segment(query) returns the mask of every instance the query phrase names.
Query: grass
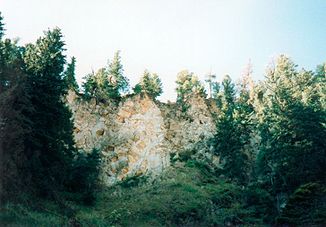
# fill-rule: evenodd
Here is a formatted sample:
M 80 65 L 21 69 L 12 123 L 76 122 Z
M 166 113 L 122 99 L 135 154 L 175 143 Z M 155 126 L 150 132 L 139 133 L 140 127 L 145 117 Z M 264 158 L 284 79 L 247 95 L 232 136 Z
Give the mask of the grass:
M 243 217 L 248 216 L 240 203 L 239 187 L 222 181 L 210 173 L 204 168 L 192 162 L 188 162 L 187 164 L 169 168 L 158 178 L 154 182 L 150 182 L 144 178 L 138 181 L 135 179 L 130 179 L 131 183 L 125 182 L 119 185 L 101 191 L 96 194 L 96 203 L 92 206 L 83 206 L 72 202 L 66 201 L 66 206 L 74 211 L 72 216 L 57 204 L 52 201 L 38 201 L 39 205 L 27 206 L 8 204 L 3 207 L 0 216 L 2 226 L 73 226 L 77 223 L 82 226 L 203 226 L 224 225 L 226 221 L 231 222 L 235 220 L 241 223 Z

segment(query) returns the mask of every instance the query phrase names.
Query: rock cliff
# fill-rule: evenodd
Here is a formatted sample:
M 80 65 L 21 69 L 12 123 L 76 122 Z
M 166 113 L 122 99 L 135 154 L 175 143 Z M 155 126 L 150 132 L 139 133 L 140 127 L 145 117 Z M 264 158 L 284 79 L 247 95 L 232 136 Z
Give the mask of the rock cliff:
M 73 92 L 69 92 L 67 99 L 69 105 L 73 113 L 74 121 L 74 130 L 76 145 L 78 149 L 84 152 L 90 152 L 93 148 L 100 149 L 102 156 L 101 181 L 107 185 L 111 185 L 128 177 L 144 175 L 156 175 L 162 172 L 164 168 L 170 165 L 170 155 L 179 153 L 186 150 L 192 150 L 196 149 L 196 153 L 201 153 L 211 159 L 217 158 L 210 155 L 209 148 L 205 144 L 213 135 L 215 131 L 215 125 L 211 105 L 208 101 L 201 97 L 196 96 L 190 97 L 187 101 L 187 107 L 184 111 L 180 106 L 174 103 L 167 104 L 154 101 L 145 94 L 132 96 L 126 98 L 118 104 L 110 103 L 96 103 L 95 99 L 88 101 L 83 100 Z

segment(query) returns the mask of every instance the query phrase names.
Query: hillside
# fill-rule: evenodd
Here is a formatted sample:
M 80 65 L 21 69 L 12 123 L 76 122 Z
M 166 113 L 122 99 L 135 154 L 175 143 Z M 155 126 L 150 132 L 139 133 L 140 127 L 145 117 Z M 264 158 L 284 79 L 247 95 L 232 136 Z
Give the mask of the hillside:
M 266 69 L 263 80 L 254 82 L 251 63 L 236 83 L 228 74 L 219 80 L 211 72 L 204 82 L 193 72 L 186 70 L 179 71 L 175 79 L 176 102 L 161 103 L 157 98 L 163 94 L 163 84 L 158 74 L 145 70 L 137 83 L 132 88 L 122 66 L 121 52 L 117 51 L 104 67 L 85 75 L 81 88 L 77 82 L 75 73 L 77 58 L 67 59 L 64 36 L 59 28 L 49 29 L 33 43 L 20 46 L 17 39 L 4 38 L 6 29 L 0 12 L 0 226 L 270 226 L 326 226 L 326 63 L 322 62 L 313 70 L 301 69 L 285 54 L 279 55 Z

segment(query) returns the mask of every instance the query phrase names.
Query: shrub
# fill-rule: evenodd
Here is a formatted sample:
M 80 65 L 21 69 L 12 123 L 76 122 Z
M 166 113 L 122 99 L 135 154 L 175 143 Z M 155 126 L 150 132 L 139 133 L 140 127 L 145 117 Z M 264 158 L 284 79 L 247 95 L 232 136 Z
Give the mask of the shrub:
M 306 224 L 304 225 L 319 224 L 326 224 L 326 187 L 318 183 L 311 182 L 300 186 L 289 198 L 288 202 L 285 207 L 281 214 L 277 219 L 277 224 L 284 224 L 299 225 Z
M 76 192 L 80 195 L 80 199 L 84 204 L 89 205 L 93 204 L 95 200 L 94 192 L 98 186 L 99 168 L 101 160 L 100 153 L 97 149 L 93 149 L 91 153 L 88 154 L 84 152 L 80 152 L 76 157 L 73 163 L 70 178 L 70 188 L 72 192 Z

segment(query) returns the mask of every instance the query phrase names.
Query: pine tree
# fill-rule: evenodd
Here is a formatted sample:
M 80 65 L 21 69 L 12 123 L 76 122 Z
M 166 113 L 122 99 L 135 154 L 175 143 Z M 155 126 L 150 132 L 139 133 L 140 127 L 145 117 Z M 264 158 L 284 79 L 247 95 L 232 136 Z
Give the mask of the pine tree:
M 109 94 L 111 98 L 115 99 L 119 99 L 121 96 L 121 94 L 126 93 L 129 89 L 129 82 L 127 78 L 123 75 L 123 65 L 121 64 L 121 60 L 120 51 L 117 51 L 114 56 L 113 60 L 109 64 L 107 71 L 108 69 L 109 89 Z
M 27 142 L 27 151 L 32 154 L 30 158 L 31 168 L 35 182 L 41 193 L 50 193 L 52 189 L 58 187 L 64 183 L 74 151 L 75 151 L 72 131 L 73 127 L 72 121 L 70 120 L 72 115 L 69 109 L 63 101 L 63 97 L 66 93 L 66 85 L 63 76 L 65 57 L 63 53 L 64 49 L 64 43 L 62 40 L 62 35 L 60 30 L 57 28 L 53 30 L 45 32 L 45 36 L 38 39 L 36 44 L 28 44 L 24 53 L 25 70 L 28 75 L 28 80 L 32 87 L 31 94 L 31 101 L 35 111 L 29 117 L 33 124 L 33 129 Z
M 268 70 L 267 77 L 263 85 L 265 91 L 261 97 L 261 106 L 259 116 L 259 127 L 261 140 L 258 157 L 258 162 L 260 165 L 261 178 L 270 184 L 276 195 L 280 193 L 290 193 L 302 184 L 315 181 L 325 182 L 326 150 L 326 144 L 324 138 L 326 137 L 325 122 L 326 117 L 325 112 L 322 108 L 316 82 L 312 73 L 304 70 L 298 72 L 294 63 L 287 57 L 283 55 L 277 59 L 276 65 Z
M 243 138 L 246 132 L 246 127 L 243 127 L 244 123 L 242 118 L 243 116 L 239 114 L 240 110 L 237 110 L 239 107 L 236 102 L 236 95 L 235 86 L 232 82 L 231 78 L 227 74 L 222 82 L 222 90 L 220 95 L 221 99 L 221 112 L 218 118 L 217 123 L 217 130 L 214 141 L 215 143 L 215 151 L 216 155 L 220 156 L 221 163 L 219 172 L 236 181 L 242 184 L 246 183 L 248 179 L 248 155 L 245 150 L 245 145 L 249 142 L 247 137 Z
M 79 91 L 79 87 L 76 80 L 75 75 L 75 67 L 76 61 L 75 57 L 72 57 L 71 60 L 71 62 L 69 63 L 65 72 L 65 79 L 67 87 L 67 88 L 72 90 L 76 92 L 77 92 Z
M 99 69 L 96 73 L 93 72 L 84 77 L 85 81 L 82 86 L 84 90 L 84 96 L 87 100 L 92 97 L 96 98 L 98 101 L 105 102 L 109 100 L 117 101 L 121 98 L 121 94 L 127 92 L 129 87 L 128 80 L 127 78 L 123 76 L 123 67 L 121 61 L 120 52 L 118 51 L 115 55 L 113 61 L 106 66 L 108 67 Z
M 252 77 L 252 66 L 250 62 L 245 69 L 238 85 L 238 96 L 236 100 L 235 119 L 237 122 L 238 131 L 240 132 L 240 137 L 239 139 L 241 143 L 242 150 L 250 160 L 251 163 L 246 163 L 247 167 L 252 166 L 255 160 L 256 150 L 251 143 L 252 139 L 256 133 L 255 127 L 256 123 L 254 108 L 253 104 L 254 102 L 254 83 Z M 249 172 L 248 172 L 252 173 L 252 169 Z
M 134 91 L 136 93 L 144 92 L 154 99 L 162 94 L 163 90 L 162 89 L 162 83 L 160 79 L 156 73 L 152 74 L 146 70 L 145 70 L 142 77 L 141 78 L 140 82 L 135 86 Z
M 6 40 L 6 43 L 10 43 L 12 45 L 4 45 L 4 41 L 0 40 L 0 45 L 2 48 L 0 54 L 2 60 L 0 66 L 0 173 L 0 201 L 16 198 L 18 194 L 30 190 L 31 176 L 26 169 L 28 169 L 28 155 L 25 151 L 25 138 L 27 138 L 31 132 L 32 123 L 26 115 L 33 113 L 33 107 L 30 100 L 30 87 L 27 81 L 27 77 L 22 70 L 21 52 L 19 54 L 19 47 L 15 46 L 10 40 Z
M 4 26 L 3 19 L 1 11 L 0 12 L 0 41 L 4 35 L 4 30 L 5 32 Z
M 179 72 L 177 76 L 177 81 L 176 79 L 177 87 L 176 89 L 177 93 L 177 101 L 179 102 L 183 102 L 187 98 L 193 94 L 201 95 L 202 96 L 206 96 L 204 87 L 199 80 L 198 77 L 191 72 L 191 74 L 188 70 L 184 70 L 180 72 Z
M 118 96 L 116 96 L 117 94 L 115 90 L 113 90 L 113 86 L 109 83 L 107 70 L 105 68 L 101 68 L 95 73 L 93 72 L 85 77 L 84 76 L 85 81 L 82 86 L 83 86 L 84 92 L 84 98 L 88 99 L 93 97 L 94 98 L 98 101 L 104 103 L 113 98 L 113 96 L 115 100 Z
M 315 72 L 315 76 L 316 84 L 319 96 L 320 96 L 320 103 L 323 110 L 326 110 L 326 63 L 324 63 L 319 65 L 318 65 Z

